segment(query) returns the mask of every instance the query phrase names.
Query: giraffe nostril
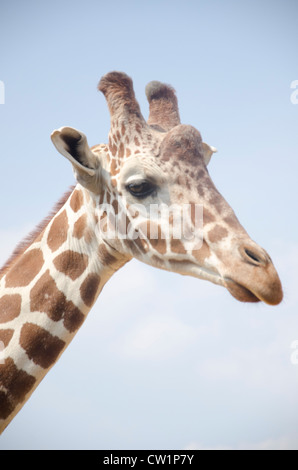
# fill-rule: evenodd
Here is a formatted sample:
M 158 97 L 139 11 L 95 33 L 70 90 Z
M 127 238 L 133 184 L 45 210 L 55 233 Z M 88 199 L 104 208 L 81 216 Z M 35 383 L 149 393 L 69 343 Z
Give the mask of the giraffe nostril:
M 240 250 L 241 255 L 244 260 L 245 261 L 256 266 L 266 266 L 270 261 L 270 259 L 266 252 L 264 252 L 261 248 L 241 247 Z
M 244 249 L 244 251 L 247 256 L 248 257 L 252 260 L 258 263 L 262 262 L 261 261 L 259 257 L 254 253 L 250 250 L 248 249 Z

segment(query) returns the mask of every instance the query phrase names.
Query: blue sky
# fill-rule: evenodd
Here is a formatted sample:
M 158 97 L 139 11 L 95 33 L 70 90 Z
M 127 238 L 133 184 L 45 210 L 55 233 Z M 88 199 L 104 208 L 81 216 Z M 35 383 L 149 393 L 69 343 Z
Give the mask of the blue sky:
M 57 153 L 50 140 L 51 131 L 67 124 L 85 132 L 91 145 L 107 141 L 109 116 L 104 97 L 95 90 L 100 77 L 111 70 L 125 71 L 133 78 L 135 91 L 145 117 L 148 111 L 144 88 L 150 80 L 159 80 L 172 84 L 177 92 L 182 122 L 197 127 L 206 142 L 219 148 L 208 169 L 215 184 L 228 201 L 251 236 L 270 253 L 280 274 L 285 289 L 285 300 L 279 307 L 239 304 L 224 289 L 198 280 L 156 270 L 134 261 L 117 273 L 107 284 L 85 323 L 68 349 L 0 439 L 0 449 L 79 448 L 104 449 L 269 448 L 298 449 L 298 365 L 291 364 L 292 342 L 298 339 L 298 300 L 297 289 L 298 243 L 297 203 L 298 189 L 298 106 L 291 102 L 291 83 L 298 78 L 297 54 L 298 38 L 298 5 L 296 1 L 157 1 L 57 1 L 47 2 L 10 0 L 0 2 L 0 79 L 5 85 L 5 104 L 0 105 L 1 202 L 0 261 L 4 262 L 17 241 L 45 217 L 53 205 L 74 181 L 70 164 Z

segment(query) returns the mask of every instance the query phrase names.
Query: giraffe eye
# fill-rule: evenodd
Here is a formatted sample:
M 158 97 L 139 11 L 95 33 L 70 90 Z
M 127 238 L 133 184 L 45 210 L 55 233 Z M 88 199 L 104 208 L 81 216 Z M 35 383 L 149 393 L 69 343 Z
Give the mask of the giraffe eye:
M 144 182 L 133 183 L 127 184 L 126 188 L 130 193 L 132 195 L 140 199 L 148 197 L 150 195 L 155 192 L 156 188 L 156 186 L 148 181 L 142 181 Z

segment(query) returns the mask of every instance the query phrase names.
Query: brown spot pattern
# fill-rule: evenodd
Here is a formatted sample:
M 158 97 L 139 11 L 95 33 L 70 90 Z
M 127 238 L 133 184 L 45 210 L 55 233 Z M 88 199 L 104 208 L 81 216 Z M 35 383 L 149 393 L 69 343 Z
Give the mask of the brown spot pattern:
M 23 325 L 20 336 L 20 345 L 25 351 L 30 359 L 36 364 L 46 369 L 55 363 L 59 355 L 62 351 L 66 343 L 59 338 L 50 334 L 49 332 L 35 324 L 27 322 Z
M 17 317 L 20 313 L 21 309 L 21 296 L 18 294 L 15 294 L 11 295 L 4 295 L 4 296 L 0 298 L 0 323 L 4 323 L 12 320 Z
M 62 253 L 55 258 L 53 262 L 55 266 L 58 271 L 63 273 L 69 277 L 73 280 L 75 280 L 84 272 L 87 267 L 88 263 L 88 256 L 84 254 L 72 251 L 73 250 L 67 250 Z
M 111 165 L 110 170 L 112 175 L 115 175 L 117 172 L 117 167 L 118 167 L 117 163 L 115 159 L 113 159 L 111 163 Z
M 119 209 L 119 205 L 117 200 L 115 198 L 112 203 L 112 206 L 114 210 L 114 214 L 117 215 L 118 215 Z
M 103 190 L 100 195 L 99 202 L 99 206 L 103 204 L 104 200 L 105 193 Z M 95 207 L 96 207 L 95 203 L 94 206 Z
M 208 210 L 204 207 L 203 210 L 203 223 L 206 224 L 210 223 L 215 221 L 215 218 L 213 214 Z
M 234 215 L 230 215 L 225 218 L 224 217 L 224 222 L 232 228 L 235 229 L 239 229 L 240 225 L 240 224 L 236 216 Z
M 91 307 L 95 299 L 101 279 L 100 276 L 94 273 L 90 273 L 87 277 L 82 284 L 80 289 L 81 297 L 85 304 L 89 307 Z
M 109 143 L 109 149 L 113 157 L 115 157 L 117 153 L 117 146 L 116 144 L 112 144 L 111 140 Z
M 48 245 L 52 252 L 56 251 L 66 240 L 69 226 L 66 211 L 65 209 L 60 215 L 54 218 L 53 222 L 49 231 L 48 237 L 47 241 Z
M 195 259 L 201 263 L 203 263 L 207 257 L 208 258 L 211 254 L 211 252 L 209 247 L 205 241 L 203 241 L 203 243 L 199 250 L 192 250 L 192 254 L 195 258 Z
M 23 287 L 28 285 L 34 278 L 38 274 L 42 267 L 44 262 L 42 251 L 39 249 L 33 249 L 28 252 L 24 254 L 8 272 L 5 279 L 6 287 Z
M 124 154 L 124 146 L 122 142 L 121 142 L 119 147 L 118 158 L 121 159 L 123 158 Z
M 73 236 L 76 238 L 81 239 L 84 235 L 85 230 L 87 225 L 87 218 L 86 214 L 84 214 L 75 222 L 73 232 Z
M 224 238 L 228 236 L 228 231 L 223 227 L 217 224 L 213 229 L 208 232 L 208 237 L 211 243 L 217 243 L 220 241 Z
M 98 248 L 98 255 L 102 264 L 105 265 L 111 265 L 117 261 L 117 260 L 114 256 L 110 254 L 108 250 L 104 244 L 100 244 Z
M 73 332 L 77 330 L 82 324 L 84 320 L 84 316 L 80 309 L 75 306 L 72 301 L 68 301 L 63 293 L 58 289 L 54 280 L 50 275 L 48 270 L 35 285 L 31 291 L 30 296 L 30 308 L 32 312 L 35 311 L 43 312 L 47 314 L 51 320 L 56 321 L 63 319 L 63 324 L 68 331 Z
M 74 212 L 78 212 L 81 207 L 82 207 L 84 200 L 83 196 L 82 191 L 78 190 L 75 190 L 72 195 L 70 201 L 70 206 Z
M 209 200 L 210 205 L 215 208 L 218 213 L 219 214 L 220 214 L 224 211 L 225 207 L 224 201 L 222 197 L 218 192 L 218 191 L 213 190 L 211 194 L 212 194 L 211 198 Z
M 7 347 L 13 335 L 14 331 L 15 330 L 9 329 L 1 329 L 0 332 L 0 341 L 2 341 L 4 345 L 4 347 Z
M 7 358 L 2 366 L 0 363 L 0 385 L 2 389 L 0 392 L 0 419 L 6 419 L 10 415 L 18 404 L 24 401 L 26 395 L 32 388 L 36 382 L 35 378 L 24 371 L 18 369 L 11 358 Z
M 25 252 L 34 241 L 39 241 L 42 237 L 45 228 L 49 223 L 52 218 L 59 212 L 74 189 L 72 187 L 71 190 L 66 193 L 55 206 L 51 214 L 47 217 L 37 226 L 35 230 L 28 235 L 16 248 L 10 257 L 6 262 L 4 266 L 0 270 L 0 280 L 16 260 L 25 253 Z
M 179 239 L 171 239 L 171 251 L 174 253 L 181 254 L 185 254 L 187 253 L 185 249 L 183 244 L 182 243 Z
M 88 244 L 91 242 L 93 237 L 94 233 L 91 228 L 87 227 L 84 233 L 85 242 Z

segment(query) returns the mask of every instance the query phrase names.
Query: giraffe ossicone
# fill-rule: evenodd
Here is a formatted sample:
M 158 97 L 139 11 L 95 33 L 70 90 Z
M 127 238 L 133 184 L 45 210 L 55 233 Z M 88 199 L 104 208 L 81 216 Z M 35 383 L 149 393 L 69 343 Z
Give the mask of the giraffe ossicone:
M 0 432 L 8 425 L 70 342 L 85 319 L 106 282 L 120 267 L 133 258 L 158 268 L 207 280 L 224 287 L 240 302 L 264 302 L 271 305 L 279 305 L 283 296 L 281 283 L 269 255 L 251 239 L 239 222 L 231 208 L 214 186 L 207 169 L 211 156 L 217 150 L 203 142 L 200 134 L 194 127 L 181 124 L 175 91 L 171 86 L 155 81 L 146 86 L 146 90 L 150 111 L 148 121 L 144 119 L 134 93 L 132 81 L 125 73 L 111 72 L 100 80 L 98 88 L 105 96 L 110 110 L 111 122 L 108 143 L 89 147 L 86 136 L 75 128 L 63 127 L 53 132 L 52 141 L 59 152 L 72 163 L 77 183 L 59 203 L 54 212 L 24 243 L 19 246 L 0 272 Z

